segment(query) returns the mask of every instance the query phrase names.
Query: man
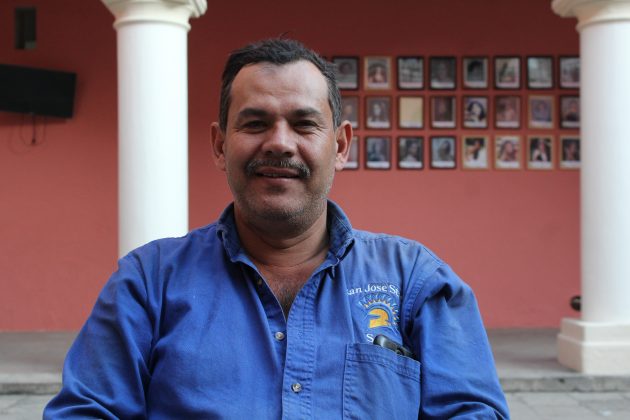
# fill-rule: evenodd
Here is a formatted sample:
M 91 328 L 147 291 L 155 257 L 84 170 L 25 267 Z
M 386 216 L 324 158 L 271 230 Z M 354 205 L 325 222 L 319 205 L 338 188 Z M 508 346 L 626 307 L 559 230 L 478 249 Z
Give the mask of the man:
M 336 170 L 341 170 L 347 158 L 352 131 L 348 121 L 340 121 L 340 99 L 332 68 L 314 53 L 293 40 L 271 40 L 248 46 L 230 55 L 223 77 L 219 123 L 212 124 L 212 143 L 216 165 L 225 172 L 235 200 L 216 222 L 181 238 L 158 240 L 136 250 L 121 259 L 119 269 L 109 280 L 65 361 L 63 390 L 46 408 L 46 418 L 254 418 L 258 419 L 333 418 L 506 418 L 508 412 L 495 372 L 492 358 L 472 292 L 445 264 L 419 244 L 405 239 L 353 230 L 340 208 L 326 199 Z

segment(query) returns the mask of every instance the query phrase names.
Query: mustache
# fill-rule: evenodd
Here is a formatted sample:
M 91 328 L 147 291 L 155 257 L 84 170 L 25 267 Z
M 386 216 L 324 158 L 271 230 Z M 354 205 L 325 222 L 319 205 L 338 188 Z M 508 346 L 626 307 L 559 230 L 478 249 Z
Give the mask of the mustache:
M 288 159 L 255 159 L 248 162 L 245 168 L 245 173 L 249 176 L 255 175 L 258 169 L 262 167 L 271 167 L 297 170 L 299 178 L 305 179 L 311 177 L 311 170 L 306 164 Z

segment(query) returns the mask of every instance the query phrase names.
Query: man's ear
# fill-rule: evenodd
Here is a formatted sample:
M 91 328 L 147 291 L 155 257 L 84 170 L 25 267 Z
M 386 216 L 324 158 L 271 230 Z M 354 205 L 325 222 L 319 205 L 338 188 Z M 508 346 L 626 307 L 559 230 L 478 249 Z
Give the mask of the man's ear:
M 351 123 L 346 120 L 337 128 L 336 133 L 336 139 L 337 151 L 336 155 L 335 168 L 337 171 L 341 171 L 348 159 L 350 150 L 350 146 L 352 139 L 353 135 Z
M 224 151 L 225 145 L 225 135 L 219 126 L 217 122 L 211 123 L 211 139 L 213 155 L 213 159 L 216 167 L 224 172 L 226 167 L 225 162 L 225 155 Z

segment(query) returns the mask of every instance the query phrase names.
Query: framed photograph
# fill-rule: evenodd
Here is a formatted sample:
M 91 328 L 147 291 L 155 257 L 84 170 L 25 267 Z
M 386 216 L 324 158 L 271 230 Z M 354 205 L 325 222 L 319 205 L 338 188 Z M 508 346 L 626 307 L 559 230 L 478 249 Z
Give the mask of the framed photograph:
M 424 61 L 423 57 L 417 56 L 402 56 L 397 58 L 397 83 L 399 89 L 403 90 L 424 89 Z
M 365 89 L 369 90 L 371 89 L 376 90 L 391 89 L 391 57 L 381 56 L 371 56 L 369 57 L 365 57 L 364 74 L 364 83 Z
M 369 169 L 390 169 L 391 165 L 391 137 L 377 137 L 371 136 L 366 138 L 366 167 Z
M 341 98 L 342 102 L 342 112 L 341 119 L 342 121 L 346 120 L 350 121 L 353 128 L 359 128 L 359 96 L 344 96 Z
M 357 90 L 359 86 L 359 61 L 358 57 L 343 57 L 340 56 L 332 58 L 332 62 L 335 67 L 338 86 L 342 90 Z
M 366 127 L 372 129 L 389 129 L 391 126 L 391 98 L 384 96 L 382 97 L 366 97 Z
M 433 89 L 456 89 L 456 57 L 430 57 L 430 87 Z
M 553 155 L 554 151 L 553 142 L 553 136 L 547 135 L 538 135 L 536 136 L 529 136 L 527 139 L 527 165 L 528 169 L 545 170 L 549 170 L 553 169 L 553 165 L 554 159 Z
M 414 137 L 402 136 L 404 137 L 398 137 L 398 167 L 402 169 L 422 169 L 424 165 L 424 146 L 423 137 L 414 136 Z
M 344 169 L 359 169 L 359 136 L 353 136 L 350 145 L 349 156 L 344 166 Z
M 431 96 L 431 126 L 434 128 L 456 128 L 456 100 L 455 96 Z
M 521 110 L 521 97 L 513 95 L 495 96 L 495 127 L 500 128 L 520 128 Z
M 579 96 L 575 96 L 560 96 L 560 124 L 562 128 L 580 128 L 580 101 Z
M 559 167 L 562 169 L 579 169 L 581 160 L 580 159 L 580 136 L 560 136 L 560 154 Z
M 575 89 L 579 88 L 580 84 L 580 61 L 579 57 L 575 56 L 567 56 L 559 58 L 559 84 L 560 88 L 569 89 Z
M 462 66 L 463 72 L 463 84 L 464 88 L 473 89 L 488 89 L 488 57 L 464 57 Z
M 423 97 L 417 96 L 401 96 L 399 99 L 399 119 L 398 124 L 400 128 L 423 128 Z
M 456 142 L 454 136 L 432 136 L 430 145 L 431 153 L 431 167 L 438 169 L 452 169 L 456 168 Z
M 463 96 L 463 126 L 467 128 L 487 128 L 488 124 L 488 97 L 484 96 Z
M 489 169 L 488 150 L 488 136 L 471 135 L 466 136 L 462 136 L 462 169 Z
M 531 89 L 549 89 L 553 88 L 553 58 L 550 56 L 531 56 L 527 58 L 527 86 Z
M 534 95 L 530 95 L 528 99 L 528 124 L 530 128 L 545 128 L 549 129 L 554 127 L 554 96 L 548 95 L 542 95 L 538 96 Z
M 506 57 L 494 57 L 494 71 L 495 87 L 498 89 L 520 89 L 520 57 L 516 56 L 510 56 Z
M 499 135 L 495 137 L 495 169 L 520 169 L 522 160 L 521 155 L 521 137 L 517 135 Z

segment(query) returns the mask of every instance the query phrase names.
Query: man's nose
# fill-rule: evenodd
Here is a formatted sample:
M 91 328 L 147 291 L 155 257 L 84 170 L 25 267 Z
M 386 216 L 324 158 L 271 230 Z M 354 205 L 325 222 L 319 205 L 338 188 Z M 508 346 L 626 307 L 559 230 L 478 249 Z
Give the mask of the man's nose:
M 283 157 L 291 157 L 296 153 L 297 143 L 296 133 L 292 129 L 288 123 L 284 122 L 279 122 L 274 125 L 273 130 L 269 130 L 262 146 L 264 155 L 266 156 Z

